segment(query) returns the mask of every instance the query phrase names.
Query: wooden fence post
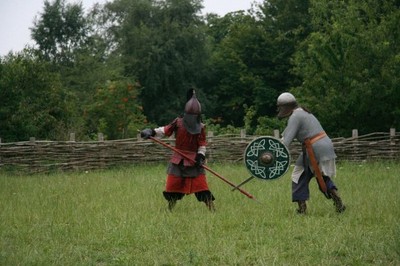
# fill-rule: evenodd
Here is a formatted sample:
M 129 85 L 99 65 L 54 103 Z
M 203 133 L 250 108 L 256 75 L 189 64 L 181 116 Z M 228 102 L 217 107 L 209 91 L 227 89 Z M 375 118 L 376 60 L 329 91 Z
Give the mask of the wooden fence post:
M 70 133 L 70 140 L 71 142 L 75 142 L 75 133 Z
M 352 138 L 358 138 L 358 129 L 353 129 L 352 132 Z
M 31 148 L 29 149 L 31 149 L 33 154 L 35 154 L 37 151 L 36 145 L 35 141 L 36 141 L 35 137 L 30 137 L 29 142 L 30 145 L 33 145 L 29 147 Z M 29 163 L 28 162 L 30 168 L 35 172 L 37 168 L 36 167 L 36 162 L 38 161 L 34 160 L 30 160 Z M 40 162 L 39 165 L 40 167 Z
M 352 136 L 353 146 L 351 150 L 352 150 L 352 155 L 355 156 L 359 153 L 358 142 L 358 129 L 353 129 L 352 132 Z
M 395 143 L 396 129 L 394 128 L 390 128 L 390 143 L 391 145 L 395 145 Z
M 241 139 L 242 138 L 246 138 L 246 130 L 245 129 L 241 129 L 240 132 Z
M 207 156 L 210 161 L 212 161 L 213 157 L 213 155 L 212 151 L 213 151 L 212 147 L 212 143 L 214 135 L 213 131 L 208 131 L 207 134 L 207 138 L 208 146 L 212 148 L 211 149 L 207 149 Z
M 98 133 L 98 141 L 100 142 L 104 142 L 104 137 L 103 133 Z
M 106 154 L 104 150 L 105 149 L 102 149 L 99 145 L 100 149 L 100 153 L 99 154 L 100 158 L 99 162 L 100 160 L 100 166 L 101 168 L 105 168 L 106 164 L 105 154 Z M 104 142 L 104 137 L 103 133 L 98 133 L 98 141 L 100 142 Z
M 246 134 L 246 130 L 245 129 L 241 129 L 240 132 L 241 142 L 245 142 Z
M 280 139 L 280 134 L 279 130 L 276 129 L 272 132 L 274 132 L 274 137 L 278 139 Z
M 390 134 L 389 136 L 390 140 L 390 144 L 388 145 L 392 146 L 390 148 L 390 158 L 396 158 L 396 140 L 395 135 L 396 137 L 396 132 L 395 128 L 390 128 Z
M 68 145 L 68 154 L 67 158 L 69 167 L 75 170 L 79 168 L 74 164 L 74 149 L 73 145 Z M 75 133 L 70 133 L 69 140 L 69 142 L 75 142 Z

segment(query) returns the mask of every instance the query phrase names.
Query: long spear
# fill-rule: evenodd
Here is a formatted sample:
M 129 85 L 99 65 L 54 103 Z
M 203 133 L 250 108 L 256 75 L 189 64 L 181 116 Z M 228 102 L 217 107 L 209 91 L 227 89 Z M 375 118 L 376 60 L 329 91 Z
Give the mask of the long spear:
M 258 202 L 252 195 L 240 188 L 216 172 L 205 165 L 202 165 L 202 167 L 210 172 L 225 182 L 233 187 L 240 192 L 245 195 L 249 198 L 254 200 Z M 149 138 L 155 142 L 156 142 L 162 145 L 163 146 L 168 148 L 176 152 L 185 158 L 194 163 L 195 161 L 191 158 L 189 157 L 178 149 L 177 149 L 166 143 L 165 143 L 158 139 L 154 137 L 150 136 Z

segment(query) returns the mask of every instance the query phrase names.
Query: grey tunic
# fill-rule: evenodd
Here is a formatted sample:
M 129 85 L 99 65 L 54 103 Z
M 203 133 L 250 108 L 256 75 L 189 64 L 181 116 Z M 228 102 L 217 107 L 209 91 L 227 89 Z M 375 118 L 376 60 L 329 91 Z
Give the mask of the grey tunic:
M 294 139 L 296 139 L 303 144 L 306 139 L 314 136 L 323 131 L 324 131 L 320 123 L 314 115 L 305 111 L 300 107 L 293 111 L 292 115 L 289 117 L 287 126 L 282 134 L 283 136 L 282 142 L 288 147 Z M 317 160 L 320 166 L 322 172 L 329 176 L 333 176 L 336 172 L 334 160 L 336 157 L 331 139 L 327 135 L 312 145 Z M 297 167 L 303 167 L 303 154 L 302 152 L 296 161 L 297 170 L 295 168 L 296 176 L 297 175 L 303 171 Z M 298 179 L 298 175 L 293 180 Z

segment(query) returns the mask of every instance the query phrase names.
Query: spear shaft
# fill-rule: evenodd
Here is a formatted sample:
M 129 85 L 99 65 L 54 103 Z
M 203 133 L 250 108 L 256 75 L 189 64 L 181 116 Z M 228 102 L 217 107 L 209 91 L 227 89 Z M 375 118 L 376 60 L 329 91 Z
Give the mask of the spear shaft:
M 251 199 L 256 200 L 252 195 L 240 188 L 222 176 L 216 172 L 205 165 L 202 165 L 202 167 L 216 176 L 228 184 L 233 187 L 237 190 Z M 176 152 L 185 158 L 194 163 L 195 161 L 191 158 L 178 149 L 154 137 L 150 136 L 150 139 L 162 145 L 163 146 L 168 148 Z

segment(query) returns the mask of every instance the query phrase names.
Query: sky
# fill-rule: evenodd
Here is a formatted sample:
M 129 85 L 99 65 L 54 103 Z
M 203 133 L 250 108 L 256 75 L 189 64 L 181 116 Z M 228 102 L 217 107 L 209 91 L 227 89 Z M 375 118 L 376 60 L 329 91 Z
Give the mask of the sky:
M 43 11 L 44 4 L 44 0 L 0 0 L 0 56 L 4 56 L 10 52 L 10 51 L 15 52 L 21 51 L 27 45 L 33 45 L 34 42 L 31 39 L 31 32 L 30 28 L 33 26 L 33 22 L 36 16 Z M 203 8 L 203 13 L 208 13 L 212 12 L 222 16 L 230 12 L 249 9 L 254 2 L 260 3 L 262 0 L 203 0 L 204 10 Z M 68 3 L 75 3 L 82 2 L 83 6 L 86 10 L 90 9 L 95 3 L 104 3 L 108 0 L 66 0 Z

